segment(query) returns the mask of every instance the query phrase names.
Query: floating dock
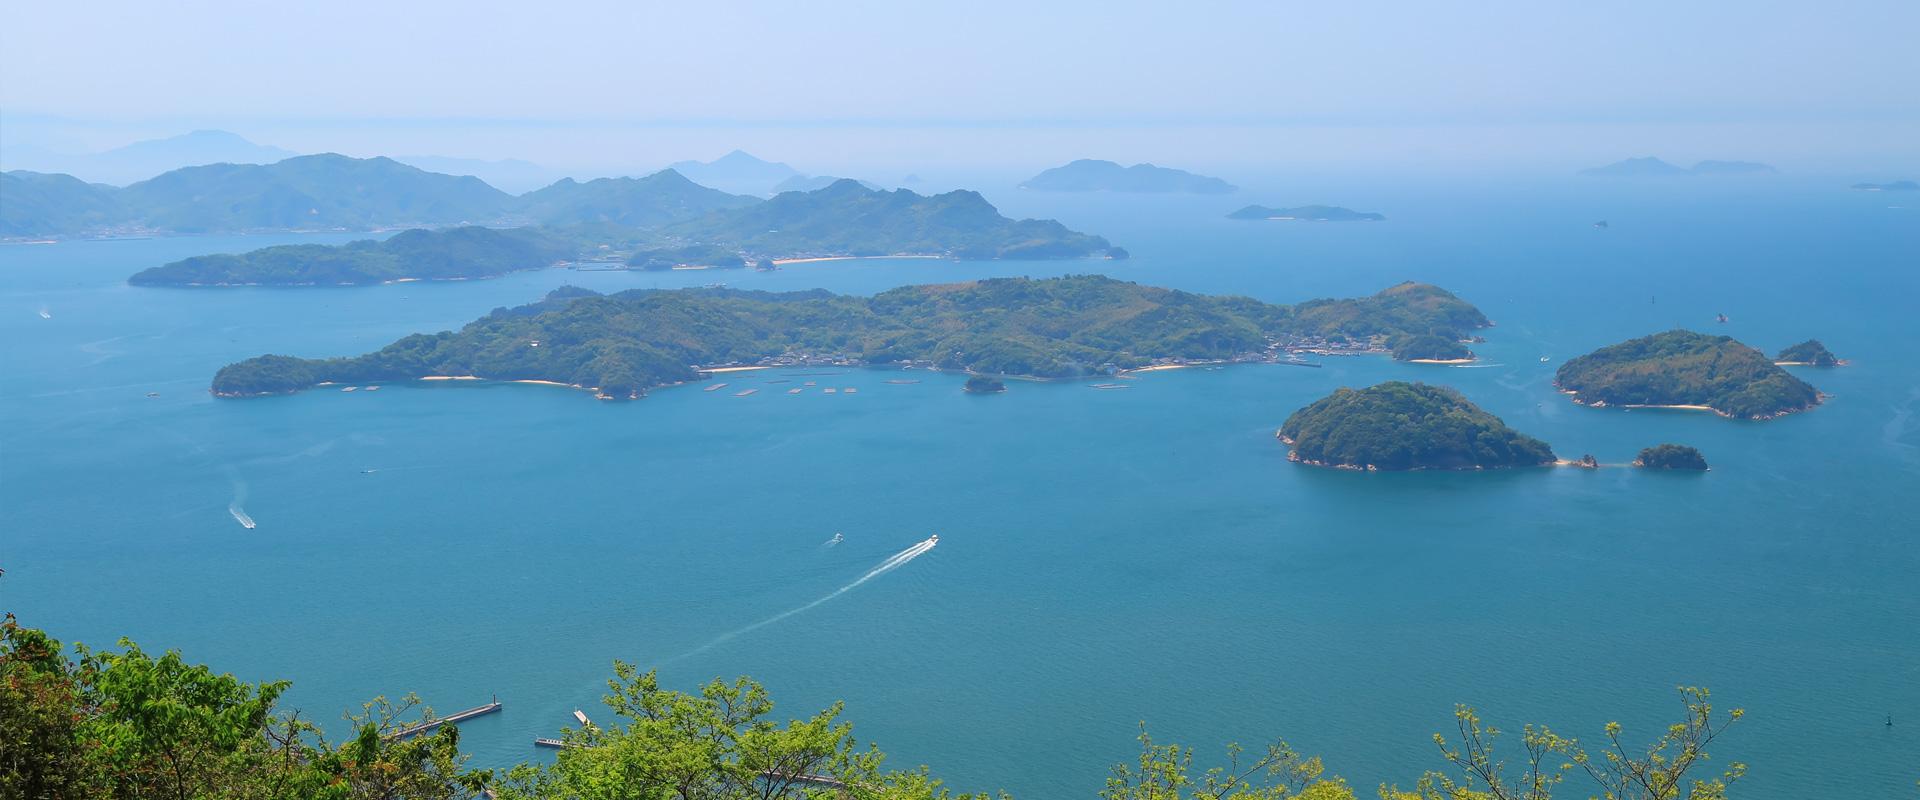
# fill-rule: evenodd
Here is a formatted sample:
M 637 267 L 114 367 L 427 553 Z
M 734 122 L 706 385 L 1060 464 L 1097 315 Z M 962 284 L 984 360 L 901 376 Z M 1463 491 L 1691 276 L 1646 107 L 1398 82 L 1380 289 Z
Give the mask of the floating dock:
M 416 725 L 388 734 L 387 739 L 404 739 L 432 731 L 444 725 L 456 723 L 502 710 L 502 705 L 496 697 L 487 704 L 455 713 L 445 717 Z
M 727 386 L 727 383 L 721 382 L 723 383 L 717 383 L 704 388 L 704 391 L 711 392 L 721 389 Z
M 760 391 L 756 388 L 750 388 L 735 393 L 734 397 L 743 397 L 752 395 Z

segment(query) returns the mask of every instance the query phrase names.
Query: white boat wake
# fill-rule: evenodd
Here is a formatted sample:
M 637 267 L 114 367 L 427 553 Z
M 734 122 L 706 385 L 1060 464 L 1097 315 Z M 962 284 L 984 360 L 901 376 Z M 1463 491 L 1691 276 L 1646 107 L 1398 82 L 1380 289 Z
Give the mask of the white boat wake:
M 244 509 L 242 505 L 247 498 L 247 484 L 239 478 L 236 470 L 228 466 L 226 470 L 232 483 L 234 494 L 228 508 L 230 513 L 238 523 L 247 529 L 256 529 L 256 522 Z
M 858 587 L 867 582 L 899 568 L 934 548 L 938 542 L 938 536 L 933 536 L 887 558 L 857 579 L 816 600 L 739 629 L 721 635 L 702 646 L 669 660 L 676 660 L 700 653 L 738 637 L 817 607 Z

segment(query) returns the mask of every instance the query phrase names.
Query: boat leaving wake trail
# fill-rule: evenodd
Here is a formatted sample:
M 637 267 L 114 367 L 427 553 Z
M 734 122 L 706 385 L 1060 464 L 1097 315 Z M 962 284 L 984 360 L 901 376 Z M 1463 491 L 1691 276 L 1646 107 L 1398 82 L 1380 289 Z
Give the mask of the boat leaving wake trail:
M 745 634 L 815 608 L 858 587 L 867 582 L 899 568 L 935 547 L 939 541 L 937 536 L 917 543 L 887 558 L 855 580 L 816 600 L 739 629 L 723 634 L 695 649 L 669 660 L 679 660 L 705 651 Z

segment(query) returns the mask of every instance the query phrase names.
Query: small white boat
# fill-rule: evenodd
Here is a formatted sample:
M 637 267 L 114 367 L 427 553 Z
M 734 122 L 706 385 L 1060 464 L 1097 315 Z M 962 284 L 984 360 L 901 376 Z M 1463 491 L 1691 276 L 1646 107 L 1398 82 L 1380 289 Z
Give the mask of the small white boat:
M 1545 363 L 1550 361 L 1550 357 L 1546 356 L 1542 356 L 1538 359 L 1541 363 Z
M 930 545 L 937 545 L 939 538 L 939 534 L 934 534 L 930 536 L 928 541 Z

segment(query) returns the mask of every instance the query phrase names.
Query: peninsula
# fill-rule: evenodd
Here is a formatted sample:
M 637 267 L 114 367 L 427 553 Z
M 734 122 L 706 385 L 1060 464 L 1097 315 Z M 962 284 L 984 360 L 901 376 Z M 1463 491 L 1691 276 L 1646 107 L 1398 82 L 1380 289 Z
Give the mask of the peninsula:
M 1386 216 L 1373 212 L 1358 212 L 1342 207 L 1319 205 L 1311 205 L 1289 208 L 1276 208 L 1257 205 L 1249 205 L 1227 215 L 1229 219 L 1246 220 L 1299 221 L 1324 222 L 1384 221 Z
M 1575 403 L 1592 406 L 1659 407 L 1704 409 L 1732 418 L 1767 419 L 1811 408 L 1822 400 L 1818 391 L 1772 362 L 1762 352 L 1726 336 L 1714 336 L 1678 329 L 1608 346 L 1568 361 L 1556 371 L 1556 387 L 1574 396 Z
M 1020 184 L 1020 188 L 1039 191 L 1057 191 L 1072 192 L 1105 191 L 1135 193 L 1171 193 L 1224 194 L 1236 191 L 1237 187 L 1221 179 L 1146 163 L 1124 166 L 1111 161 L 1091 159 L 1080 159 L 1042 172 Z
M 1408 282 L 1369 297 L 1278 306 L 1243 297 L 1199 295 L 1089 275 L 1041 280 L 1014 278 L 894 289 L 869 298 L 816 292 L 771 293 L 719 289 L 633 290 L 607 296 L 568 286 L 527 307 L 500 309 L 454 332 L 415 334 L 364 356 L 313 360 L 271 355 L 230 364 L 213 377 L 212 392 L 227 397 L 293 392 L 327 382 L 356 383 L 468 376 L 497 380 L 540 380 L 596 389 L 609 398 L 636 398 L 652 387 L 698 379 L 700 365 L 913 364 L 995 375 L 1065 379 L 1172 361 L 1278 361 L 1290 352 L 1387 352 L 1378 343 L 1434 330 L 1454 332 L 1486 321 L 1476 308 L 1436 287 Z
M 1558 460 L 1546 443 L 1513 430 L 1451 388 L 1395 381 L 1360 389 L 1342 388 L 1291 415 L 1278 431 L 1278 438 L 1292 446 L 1289 459 L 1300 463 L 1366 471 L 1451 470 L 1546 466 Z

